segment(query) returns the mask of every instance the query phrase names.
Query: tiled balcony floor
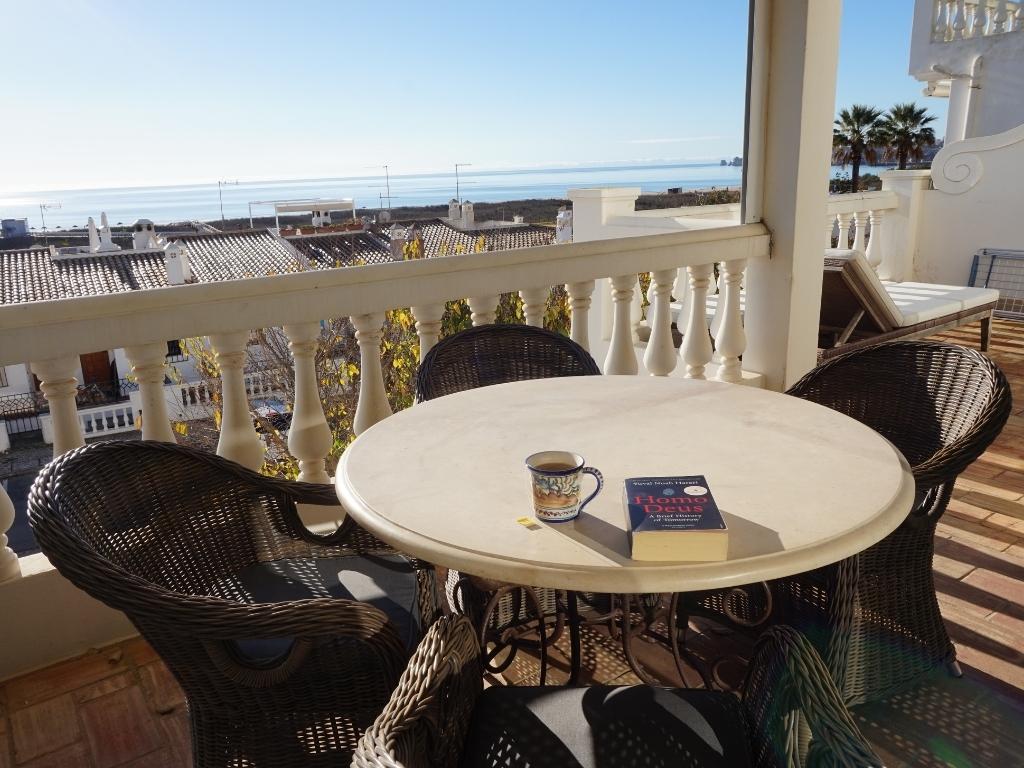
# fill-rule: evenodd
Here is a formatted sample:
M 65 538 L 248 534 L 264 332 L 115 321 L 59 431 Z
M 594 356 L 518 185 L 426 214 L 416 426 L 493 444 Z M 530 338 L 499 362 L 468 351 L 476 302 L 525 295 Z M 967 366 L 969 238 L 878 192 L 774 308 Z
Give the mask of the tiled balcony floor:
M 1024 324 L 996 322 L 992 353 L 1012 381 L 1017 405 L 1000 439 L 960 479 L 949 510 L 939 526 L 935 570 L 942 609 L 966 675 L 960 681 L 938 673 L 933 681 L 893 701 L 857 713 L 863 728 L 890 766 L 942 766 L 1003 768 L 1019 764 L 1024 754 L 1024 428 Z M 136 639 L 0 684 L 0 768 L 75 766 L 90 768 L 186 766 L 190 764 L 187 716 L 181 692 L 163 665 L 143 641 Z M 636 683 L 619 649 L 601 630 L 588 630 L 584 656 L 585 681 Z M 669 658 L 659 647 L 640 643 L 640 656 L 650 669 L 673 682 Z M 528 682 L 536 673 L 529 660 L 520 658 L 505 675 L 509 682 Z M 727 640 L 703 625 L 693 644 L 696 650 L 722 647 Z M 941 339 L 977 346 L 977 327 L 942 334 Z M 567 665 L 555 655 L 552 680 L 565 679 Z

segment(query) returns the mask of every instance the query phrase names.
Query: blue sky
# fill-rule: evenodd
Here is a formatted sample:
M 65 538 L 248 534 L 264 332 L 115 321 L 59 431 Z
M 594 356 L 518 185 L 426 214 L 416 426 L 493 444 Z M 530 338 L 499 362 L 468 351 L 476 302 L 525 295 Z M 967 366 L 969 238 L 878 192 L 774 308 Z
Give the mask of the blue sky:
M 366 175 L 368 167 L 388 163 L 394 174 L 449 169 L 454 162 L 472 162 L 476 169 L 620 161 L 730 157 L 741 152 L 747 3 L 743 0 L 614 3 L 603 0 L 548 2 L 392 2 L 376 5 L 331 2 L 129 2 L 125 0 L 37 0 L 5 5 L 4 119 L 0 121 L 1 191 L 264 179 Z M 944 121 L 945 100 L 922 98 L 919 84 L 906 74 L 913 0 L 847 0 L 843 22 L 837 105 L 863 101 L 885 107 L 897 100 L 921 100 Z

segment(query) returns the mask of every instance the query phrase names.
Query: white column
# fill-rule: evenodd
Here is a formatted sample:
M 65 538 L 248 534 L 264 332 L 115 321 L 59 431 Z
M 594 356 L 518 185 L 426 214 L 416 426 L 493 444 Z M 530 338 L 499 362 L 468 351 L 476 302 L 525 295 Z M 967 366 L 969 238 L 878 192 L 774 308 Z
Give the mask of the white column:
M 314 483 L 329 483 L 330 479 L 325 468 L 325 461 L 333 442 L 332 434 L 325 417 L 320 398 L 315 361 L 320 333 L 320 324 L 315 322 L 283 326 L 288 340 L 294 363 L 294 378 L 295 390 L 292 417 L 288 438 L 288 450 L 299 462 L 299 481 Z
M 865 252 L 865 232 L 869 216 L 868 211 L 861 211 L 853 214 L 853 221 L 855 230 L 852 248 L 857 251 L 863 253 Z
M 656 376 L 667 376 L 676 368 L 677 356 L 673 343 L 671 328 L 671 292 L 678 270 L 673 269 L 659 270 L 651 272 L 652 301 L 648 308 L 648 320 L 651 327 L 651 333 L 644 357 L 644 365 L 650 374 Z
M 359 398 L 353 425 L 353 430 L 357 436 L 374 424 L 392 414 L 384 383 L 380 357 L 381 331 L 385 317 L 383 311 L 351 317 L 356 330 L 356 339 L 360 349 L 360 379 Z M 489 323 L 493 322 L 493 309 Z M 474 325 L 476 315 L 474 311 Z
M 14 521 L 15 513 L 13 504 L 2 484 L 0 484 L 0 582 L 16 578 L 22 574 L 17 556 L 8 545 L 7 533 Z M 13 616 L 7 616 L 7 621 L 15 620 Z
M 165 396 L 164 381 L 167 371 L 166 360 L 167 342 L 154 342 L 125 348 L 125 353 L 139 386 L 139 390 L 142 401 L 142 438 L 148 440 L 154 440 L 172 443 L 176 441 L 170 425 Z
M 77 357 L 64 357 L 32 362 L 31 369 L 40 381 L 40 388 L 49 405 L 53 431 L 53 452 L 55 457 L 85 444 L 75 398 L 78 382 L 75 376 L 80 365 Z
M 864 255 L 873 269 L 877 272 L 883 259 L 883 249 L 882 239 L 884 211 L 880 210 L 874 210 L 870 212 L 871 232 L 871 237 Z M 867 220 L 869 214 L 861 212 L 860 216 Z M 858 232 L 860 228 L 860 221 L 858 221 Z
M 431 304 L 412 307 L 411 310 L 416 321 L 415 325 L 419 340 L 419 360 L 421 364 L 427 354 L 439 340 L 442 319 L 445 308 L 444 304 Z
M 828 249 L 833 247 L 832 242 L 836 227 L 836 214 L 828 214 L 826 217 L 826 228 L 825 232 L 826 236 L 825 244 L 825 248 Z M 836 247 L 842 247 L 837 245 Z
M 474 327 L 495 323 L 497 305 L 499 298 L 498 296 L 480 296 L 468 298 L 468 303 L 471 310 L 471 319 Z
M 711 360 L 714 352 L 711 341 L 706 316 L 706 299 L 713 272 L 713 264 L 686 267 L 691 291 L 690 309 L 685 333 L 680 353 L 686 365 L 686 378 L 705 379 L 705 367 Z
M 875 211 L 869 248 L 876 248 L 877 252 L 868 256 L 869 260 L 874 259 L 880 263 L 877 272 L 881 279 L 898 282 L 916 279 L 942 283 L 929 274 L 931 253 L 919 252 L 918 242 L 922 234 L 923 213 L 931 182 L 930 170 L 909 171 L 886 171 L 881 174 L 883 190 L 895 193 L 898 207 L 884 211 L 884 220 L 881 211 Z
M 849 249 L 849 237 L 851 218 L 851 214 L 838 214 L 839 226 L 837 248 L 842 249 Z
M 522 299 L 525 319 L 526 324 L 536 327 L 543 328 L 544 313 L 546 308 L 546 302 L 547 298 L 550 293 L 550 288 L 545 287 L 520 290 L 519 294 Z
M 944 140 L 947 145 L 967 138 L 969 108 L 972 95 L 972 79 L 965 77 L 952 78 L 949 95 L 946 132 Z
M 763 153 L 765 168 L 762 196 L 763 221 L 772 233 L 771 259 L 752 258 L 747 269 L 745 328 L 748 343 L 742 367 L 764 374 L 767 388 L 783 390 L 815 366 L 823 270 L 821 223 L 827 212 L 826 206 L 834 113 L 837 57 L 841 9 L 841 0 L 759 0 L 758 7 L 768 4 L 762 22 L 756 26 L 752 43 L 770 73 L 765 101 Z
M 632 306 L 634 290 L 638 280 L 636 272 L 612 278 L 613 319 L 611 340 L 604 366 L 604 374 L 609 375 L 623 374 L 634 375 L 639 371 L 633 344 Z
M 596 284 L 594 280 L 578 282 L 566 284 L 565 287 L 570 299 L 571 323 L 570 338 L 589 352 L 589 312 L 592 301 L 592 296 Z
M 719 303 L 722 319 L 716 338 L 716 350 L 720 359 L 720 366 L 715 379 L 726 382 L 740 382 L 742 378 L 740 357 L 745 353 L 746 343 L 741 307 L 741 291 L 743 275 L 747 260 L 739 259 L 723 262 Z
M 248 405 L 244 370 L 247 356 L 249 333 L 243 332 L 216 334 L 209 337 L 220 370 L 222 399 L 220 433 L 216 453 L 256 472 L 262 465 L 266 448 L 255 429 Z

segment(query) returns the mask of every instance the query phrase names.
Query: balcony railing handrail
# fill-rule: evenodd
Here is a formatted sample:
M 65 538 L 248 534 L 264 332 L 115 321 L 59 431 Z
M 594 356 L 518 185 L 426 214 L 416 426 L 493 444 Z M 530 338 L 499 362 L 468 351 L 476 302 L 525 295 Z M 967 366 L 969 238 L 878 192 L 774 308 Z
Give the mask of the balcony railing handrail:
M 91 296 L 0 307 L 0 365 L 77 355 L 84 349 L 107 349 L 150 343 L 157 339 L 191 337 L 308 322 L 344 315 L 358 315 L 423 303 L 442 302 L 455 298 L 597 279 L 622 273 L 669 269 L 729 260 L 762 258 L 768 254 L 769 234 L 764 224 L 747 224 L 666 234 L 448 256 L 441 258 L 303 272 L 214 283 L 194 284 L 100 296 Z
M 890 190 L 878 190 L 874 191 L 829 195 L 827 206 L 828 214 L 838 214 L 851 213 L 874 210 L 888 210 L 897 208 L 899 204 L 898 194 Z

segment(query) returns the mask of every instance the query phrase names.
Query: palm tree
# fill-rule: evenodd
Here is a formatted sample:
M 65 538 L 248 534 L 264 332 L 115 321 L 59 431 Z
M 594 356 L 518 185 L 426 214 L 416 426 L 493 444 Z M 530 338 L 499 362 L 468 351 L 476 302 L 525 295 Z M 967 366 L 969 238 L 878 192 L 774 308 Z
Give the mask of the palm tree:
M 928 125 L 935 120 L 935 116 L 927 114 L 925 107 L 919 107 L 912 102 L 894 104 L 880 121 L 881 130 L 884 135 L 885 153 L 886 160 L 896 160 L 898 169 L 905 170 L 908 160 L 918 161 L 922 159 L 925 147 L 933 146 L 936 140 L 934 130 Z
M 877 163 L 877 147 L 884 143 L 884 137 L 879 129 L 882 112 L 874 107 L 861 104 L 854 104 L 848 109 L 841 110 L 835 124 L 833 135 L 833 161 L 843 165 L 851 164 L 851 188 L 855 193 L 859 188 L 860 167 L 863 159 L 870 164 Z

